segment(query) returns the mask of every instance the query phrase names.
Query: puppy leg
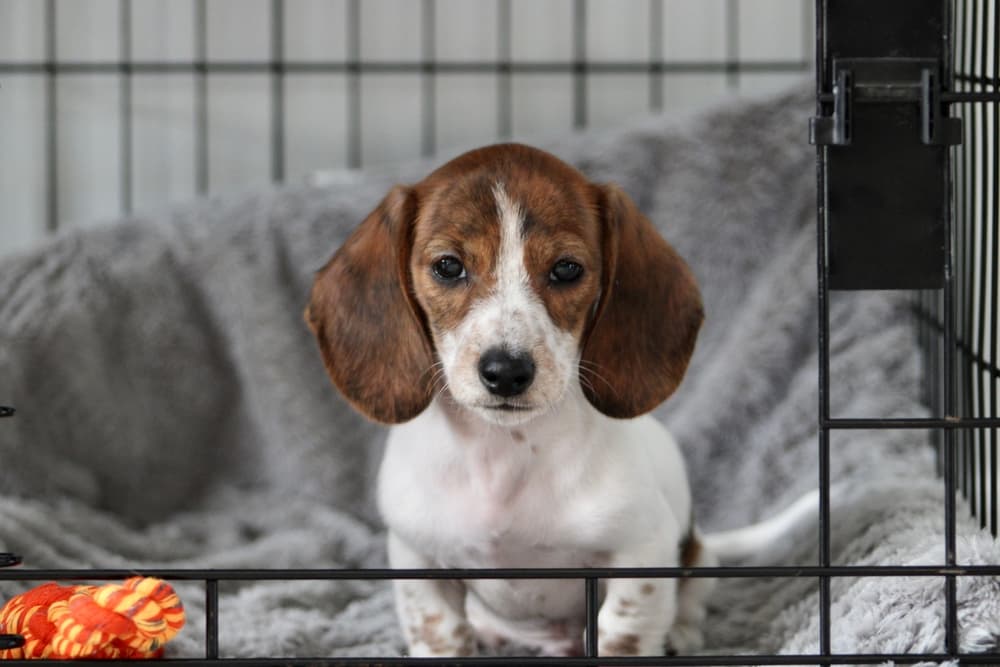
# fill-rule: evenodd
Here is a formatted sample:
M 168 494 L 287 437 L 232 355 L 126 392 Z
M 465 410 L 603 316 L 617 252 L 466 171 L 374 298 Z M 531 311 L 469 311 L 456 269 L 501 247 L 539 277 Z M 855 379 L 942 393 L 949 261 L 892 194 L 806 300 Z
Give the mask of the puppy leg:
M 670 652 L 683 655 L 692 653 L 700 649 L 704 645 L 703 628 L 706 612 L 707 599 L 716 586 L 716 580 L 711 578 L 692 578 L 679 581 L 678 606 L 675 622 L 669 633 L 667 645 Z M 682 552 L 682 565 L 686 567 L 713 567 L 718 565 L 718 557 L 700 542 L 698 534 L 694 533 Z
M 672 579 L 607 579 L 607 594 L 598 614 L 599 656 L 649 656 L 662 655 L 667 634 L 674 622 L 676 614 L 677 581 Z M 644 546 L 640 552 L 632 551 L 614 556 L 610 565 L 614 567 L 673 566 L 677 564 L 676 546 L 672 549 L 667 546 L 670 540 Z
M 428 579 L 424 580 L 395 580 L 394 587 L 397 614 L 412 657 L 442 657 L 469 656 L 475 654 L 475 637 L 471 626 L 466 619 L 464 608 L 466 589 L 460 581 Z M 430 568 L 436 565 L 412 549 L 390 530 L 388 540 L 388 554 L 391 567 L 401 569 Z

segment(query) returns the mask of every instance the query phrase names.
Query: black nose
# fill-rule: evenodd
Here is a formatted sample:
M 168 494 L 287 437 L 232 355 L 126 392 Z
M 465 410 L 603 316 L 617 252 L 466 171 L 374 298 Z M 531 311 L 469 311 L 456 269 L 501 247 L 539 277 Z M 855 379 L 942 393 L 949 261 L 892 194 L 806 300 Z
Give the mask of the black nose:
M 512 397 L 523 393 L 532 383 L 535 373 L 535 365 L 530 355 L 515 355 L 501 348 L 491 348 L 481 356 L 478 368 L 481 381 L 491 394 L 503 397 Z

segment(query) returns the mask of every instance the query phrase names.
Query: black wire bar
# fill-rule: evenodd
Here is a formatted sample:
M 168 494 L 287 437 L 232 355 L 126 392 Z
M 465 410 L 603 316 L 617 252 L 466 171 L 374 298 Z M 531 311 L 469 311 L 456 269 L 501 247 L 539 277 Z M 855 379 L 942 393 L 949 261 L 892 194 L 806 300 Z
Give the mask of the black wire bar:
M 962 665 L 989 665 L 996 667 L 1000 654 L 957 654 L 930 653 L 918 655 L 902 653 L 898 654 L 837 654 L 830 656 L 819 656 L 810 654 L 756 655 L 647 656 L 639 657 L 540 657 L 531 656 L 440 658 L 389 657 L 265 658 L 169 659 L 156 660 L 156 664 L 173 664 L 191 667 L 217 667 L 222 664 L 237 667 L 331 667 L 361 665 L 376 667 L 380 665 L 490 666 L 533 665 L 577 665 L 581 667 L 614 666 L 710 667 L 719 666 L 746 667 L 750 665 L 834 665 L 913 664 L 960 659 Z M 66 665 L 66 661 L 38 660 L 5 660 L 4 665 L 11 667 L 44 667 L 56 665 Z M 92 667 L 107 667 L 108 661 L 73 659 L 72 665 Z M 114 660 L 112 664 L 149 665 L 148 661 Z
M 262 569 L 151 569 L 142 571 L 114 569 L 39 570 L 21 569 L 0 570 L 0 580 L 32 581 L 53 579 L 74 580 L 118 579 L 139 574 L 177 581 L 204 581 L 206 594 L 205 625 L 205 659 L 169 659 L 161 662 L 195 666 L 222 664 L 263 667 L 274 665 L 512 665 L 746 665 L 748 660 L 758 665 L 797 665 L 868 664 L 890 660 L 898 664 L 910 664 L 930 660 L 961 659 L 963 664 L 998 664 L 1000 653 L 963 654 L 953 651 L 943 654 L 834 654 L 828 650 L 818 654 L 778 655 L 712 655 L 597 658 L 598 580 L 607 578 L 722 577 L 780 577 L 907 576 L 1000 576 L 1000 565 L 946 568 L 931 566 L 813 566 L 681 568 L 529 568 L 507 569 L 327 569 Z M 584 580 L 587 621 L 584 658 L 523 657 L 423 658 L 399 657 L 305 658 L 221 658 L 219 646 L 219 582 L 224 581 L 326 580 L 471 579 L 478 578 L 579 578 Z M 13 665 L 65 664 L 58 661 L 15 660 L 6 662 Z M 0 635 L 0 646 L 17 647 L 18 635 Z M 11 565 L 21 560 L 10 554 L 2 554 Z M 104 662 L 81 660 L 74 664 L 108 664 Z
M 656 74 L 794 73 L 807 71 L 812 62 L 805 60 L 715 61 L 584 61 L 574 62 L 552 61 L 442 61 L 432 60 L 410 61 L 261 61 L 257 62 L 212 60 L 200 59 L 188 62 L 134 61 L 104 61 L 76 62 L 72 61 L 0 62 L 0 74 L 34 74 L 67 75 L 104 74 L 110 75 L 131 74 L 151 75 L 192 73 L 199 74 L 337 74 L 343 73 L 386 74 L 452 73 L 461 74 Z
M 533 665 L 622 666 L 699 667 L 765 665 L 868 665 L 892 663 L 897 664 L 915 664 L 960 659 L 962 665 L 989 665 L 996 667 L 1000 654 L 957 654 L 930 653 L 918 655 L 902 653 L 898 654 L 837 654 L 830 656 L 820 656 L 809 654 L 763 655 L 646 656 L 640 657 L 539 657 L 532 656 L 441 658 L 389 657 L 241 658 L 191 659 L 157 659 L 156 664 L 173 664 L 191 667 L 217 667 L 222 664 L 237 667 L 331 667 L 361 665 L 376 667 L 381 665 L 490 666 Z M 40 660 L 5 660 L 4 665 L 11 667 L 47 667 L 57 665 L 66 665 L 66 661 Z M 72 665 L 92 667 L 107 667 L 108 661 L 73 659 Z M 148 661 L 114 660 L 111 664 L 149 665 Z
M 827 572 L 831 563 L 830 524 L 830 435 L 829 366 L 830 352 L 829 339 L 830 333 L 828 271 L 826 264 L 827 251 L 828 199 L 826 169 L 828 147 L 820 147 L 817 152 L 817 341 L 818 359 L 817 412 L 819 433 L 817 446 L 819 502 L 818 559 L 820 568 Z M 832 102 L 821 99 L 829 75 L 826 55 L 825 22 L 827 11 L 827 0 L 817 0 L 815 15 L 815 59 L 816 111 L 819 118 L 829 111 Z M 831 579 L 827 574 L 819 578 L 819 651 L 822 656 L 831 656 Z

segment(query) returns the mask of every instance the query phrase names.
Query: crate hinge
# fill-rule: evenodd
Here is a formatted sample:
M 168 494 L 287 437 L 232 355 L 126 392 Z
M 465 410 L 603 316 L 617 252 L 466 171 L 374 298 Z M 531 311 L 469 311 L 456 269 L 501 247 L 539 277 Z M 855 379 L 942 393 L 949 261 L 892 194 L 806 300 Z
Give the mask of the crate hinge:
M 914 103 L 920 106 L 922 144 L 933 146 L 959 145 L 962 140 L 961 120 L 948 116 L 948 102 L 944 100 L 940 71 L 940 62 L 936 59 L 908 58 L 833 58 L 833 93 L 820 96 L 825 102 L 832 102 L 833 107 L 831 116 L 818 116 L 810 119 L 810 143 L 815 145 L 848 146 L 852 143 L 854 106 L 859 104 Z

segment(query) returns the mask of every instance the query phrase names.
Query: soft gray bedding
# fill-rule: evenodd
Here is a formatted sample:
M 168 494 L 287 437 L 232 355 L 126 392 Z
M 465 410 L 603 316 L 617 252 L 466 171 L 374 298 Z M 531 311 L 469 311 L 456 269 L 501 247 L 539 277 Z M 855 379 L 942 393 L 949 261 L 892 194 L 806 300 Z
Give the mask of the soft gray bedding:
M 324 187 L 294 186 L 203 202 L 160 216 L 124 221 L 107 228 L 64 235 L 32 253 L 0 262 L 0 403 L 17 406 L 17 417 L 0 421 L 0 550 L 23 554 L 27 567 L 371 567 L 384 565 L 383 538 L 369 493 L 384 431 L 353 414 L 329 384 L 301 314 L 313 273 L 394 182 L 418 180 L 437 160 L 346 177 Z M 690 371 L 678 394 L 658 410 L 686 453 L 700 524 L 710 532 L 764 518 L 817 484 L 814 150 L 806 143 L 807 95 L 792 93 L 763 100 L 729 104 L 680 123 L 652 119 L 614 132 L 579 135 L 545 145 L 595 178 L 621 183 L 688 261 L 701 282 L 708 316 Z M 834 562 L 838 564 L 932 564 L 943 560 L 943 492 L 925 436 L 919 432 L 836 431 L 832 440 Z M 403 649 L 387 582 L 251 582 L 222 586 L 221 647 L 225 656 L 398 655 Z M 925 413 L 918 399 L 921 370 L 905 299 L 895 293 L 835 294 L 832 305 L 832 409 L 835 416 L 913 416 Z M 833 583 L 833 649 L 850 653 L 942 650 L 944 592 L 939 579 L 867 578 Z M 709 651 L 799 653 L 818 649 L 816 580 L 729 579 L 720 582 L 706 629 Z M 996 649 L 1000 632 L 1000 591 L 994 579 L 958 579 L 962 650 Z M 815 564 L 816 525 L 806 525 L 752 561 L 756 564 Z M 170 656 L 203 656 L 200 588 L 181 584 L 191 623 L 171 646 Z M 1000 549 L 963 514 L 958 526 L 961 562 L 1000 563 Z M 0 582 L 0 599 L 21 588 Z

